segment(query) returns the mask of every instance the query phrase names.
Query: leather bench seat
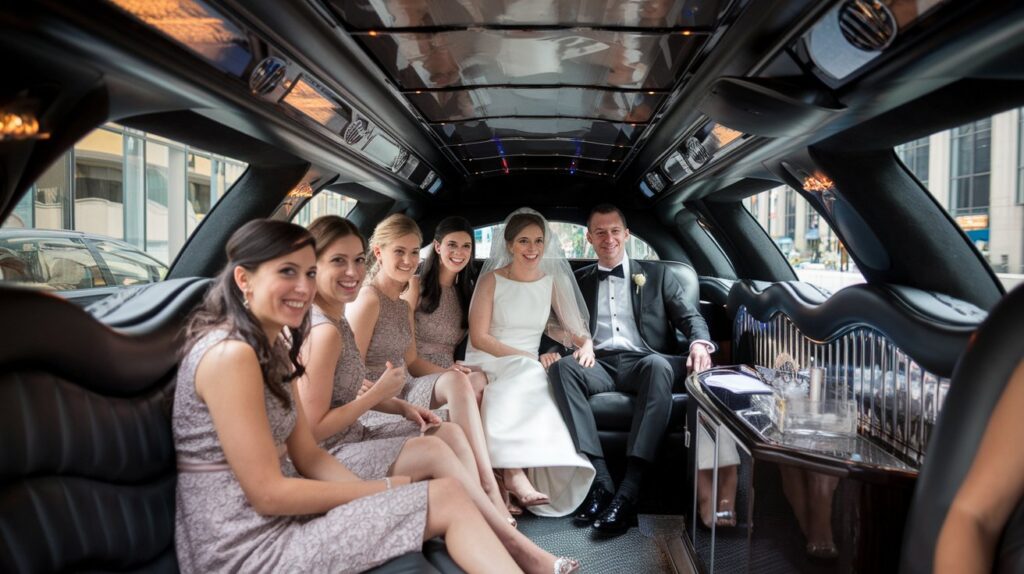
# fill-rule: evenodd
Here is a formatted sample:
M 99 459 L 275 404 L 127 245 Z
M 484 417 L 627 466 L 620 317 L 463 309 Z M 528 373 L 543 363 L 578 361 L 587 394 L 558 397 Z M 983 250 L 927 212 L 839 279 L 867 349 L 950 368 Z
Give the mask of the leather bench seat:
M 599 430 L 628 432 L 631 428 L 635 402 L 635 397 L 629 394 L 617 392 L 596 393 L 589 400 Z M 684 428 L 686 420 L 686 408 L 688 395 L 684 393 L 674 393 L 672 397 L 673 404 L 672 408 L 669 429 L 674 430 Z

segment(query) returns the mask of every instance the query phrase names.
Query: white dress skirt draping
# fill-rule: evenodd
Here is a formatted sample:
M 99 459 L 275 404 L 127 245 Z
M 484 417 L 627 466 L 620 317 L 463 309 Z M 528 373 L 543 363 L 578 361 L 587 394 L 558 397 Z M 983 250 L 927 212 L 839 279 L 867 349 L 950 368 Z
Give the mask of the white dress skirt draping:
M 595 473 L 588 459 L 577 451 L 555 401 L 546 371 L 538 360 L 520 356 L 497 357 L 474 348 L 469 344 L 465 362 L 480 367 L 489 378 L 480 409 L 493 468 L 524 468 L 536 489 L 550 497 L 550 504 L 530 507 L 529 511 L 541 516 L 565 516 L 580 505 L 588 492 Z M 505 345 L 532 353 L 537 351 L 552 308 L 552 280 L 548 275 L 534 282 L 519 282 L 494 274 L 496 279 L 490 333 Z

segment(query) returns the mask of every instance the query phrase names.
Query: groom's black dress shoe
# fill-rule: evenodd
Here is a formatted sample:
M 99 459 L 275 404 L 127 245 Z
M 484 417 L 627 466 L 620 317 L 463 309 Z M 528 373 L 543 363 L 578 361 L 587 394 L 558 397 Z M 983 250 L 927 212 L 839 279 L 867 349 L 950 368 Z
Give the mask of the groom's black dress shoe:
M 613 498 L 613 494 L 598 484 L 588 494 L 586 498 L 573 517 L 574 522 L 578 526 L 589 526 L 604 512 Z
M 629 500 L 621 496 L 615 497 L 608 507 L 593 524 L 593 528 L 600 534 L 611 536 L 617 536 L 623 534 L 632 526 L 636 524 L 636 513 L 635 502 Z

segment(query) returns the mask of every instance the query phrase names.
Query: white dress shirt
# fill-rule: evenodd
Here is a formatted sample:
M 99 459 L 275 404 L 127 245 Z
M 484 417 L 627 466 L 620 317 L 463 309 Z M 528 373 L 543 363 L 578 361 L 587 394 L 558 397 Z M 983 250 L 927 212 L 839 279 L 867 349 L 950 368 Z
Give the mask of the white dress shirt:
M 605 349 L 653 352 L 643 341 L 638 331 L 632 305 L 631 295 L 628 290 L 632 285 L 629 259 L 624 255 L 621 263 L 624 277 L 608 276 L 606 280 L 598 282 L 596 329 L 594 336 L 595 350 Z M 610 269 L 598 265 L 598 270 L 610 272 Z
M 629 258 L 624 254 L 621 263 L 623 270 L 623 278 L 610 275 L 603 281 L 598 280 L 598 292 L 596 302 L 596 331 L 593 338 L 595 350 L 622 350 L 644 352 L 656 352 L 644 342 L 638 330 L 632 304 L 632 294 L 627 290 L 636 288 L 632 281 Z M 695 344 L 704 344 L 709 353 L 714 351 L 715 345 L 709 341 L 703 340 L 690 341 L 690 348 Z M 597 269 L 601 271 L 612 271 L 598 263 Z

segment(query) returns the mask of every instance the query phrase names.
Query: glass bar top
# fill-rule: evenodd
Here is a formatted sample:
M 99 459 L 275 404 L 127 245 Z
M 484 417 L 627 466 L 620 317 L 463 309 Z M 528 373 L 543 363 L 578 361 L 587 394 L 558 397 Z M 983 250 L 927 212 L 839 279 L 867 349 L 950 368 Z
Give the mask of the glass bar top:
M 429 33 L 400 33 L 378 32 L 353 34 L 401 89 L 409 90 L 490 85 L 573 85 L 645 90 L 667 90 L 672 88 L 678 74 L 683 71 L 706 39 L 704 34 L 622 32 L 618 31 L 566 29 L 560 30 L 499 30 L 474 29 Z
M 710 27 L 716 23 L 722 2 L 714 0 L 450 0 L 329 0 L 331 6 L 340 17 L 355 29 L 407 28 L 412 27 L 459 27 L 489 25 L 573 26 L 616 27 Z

